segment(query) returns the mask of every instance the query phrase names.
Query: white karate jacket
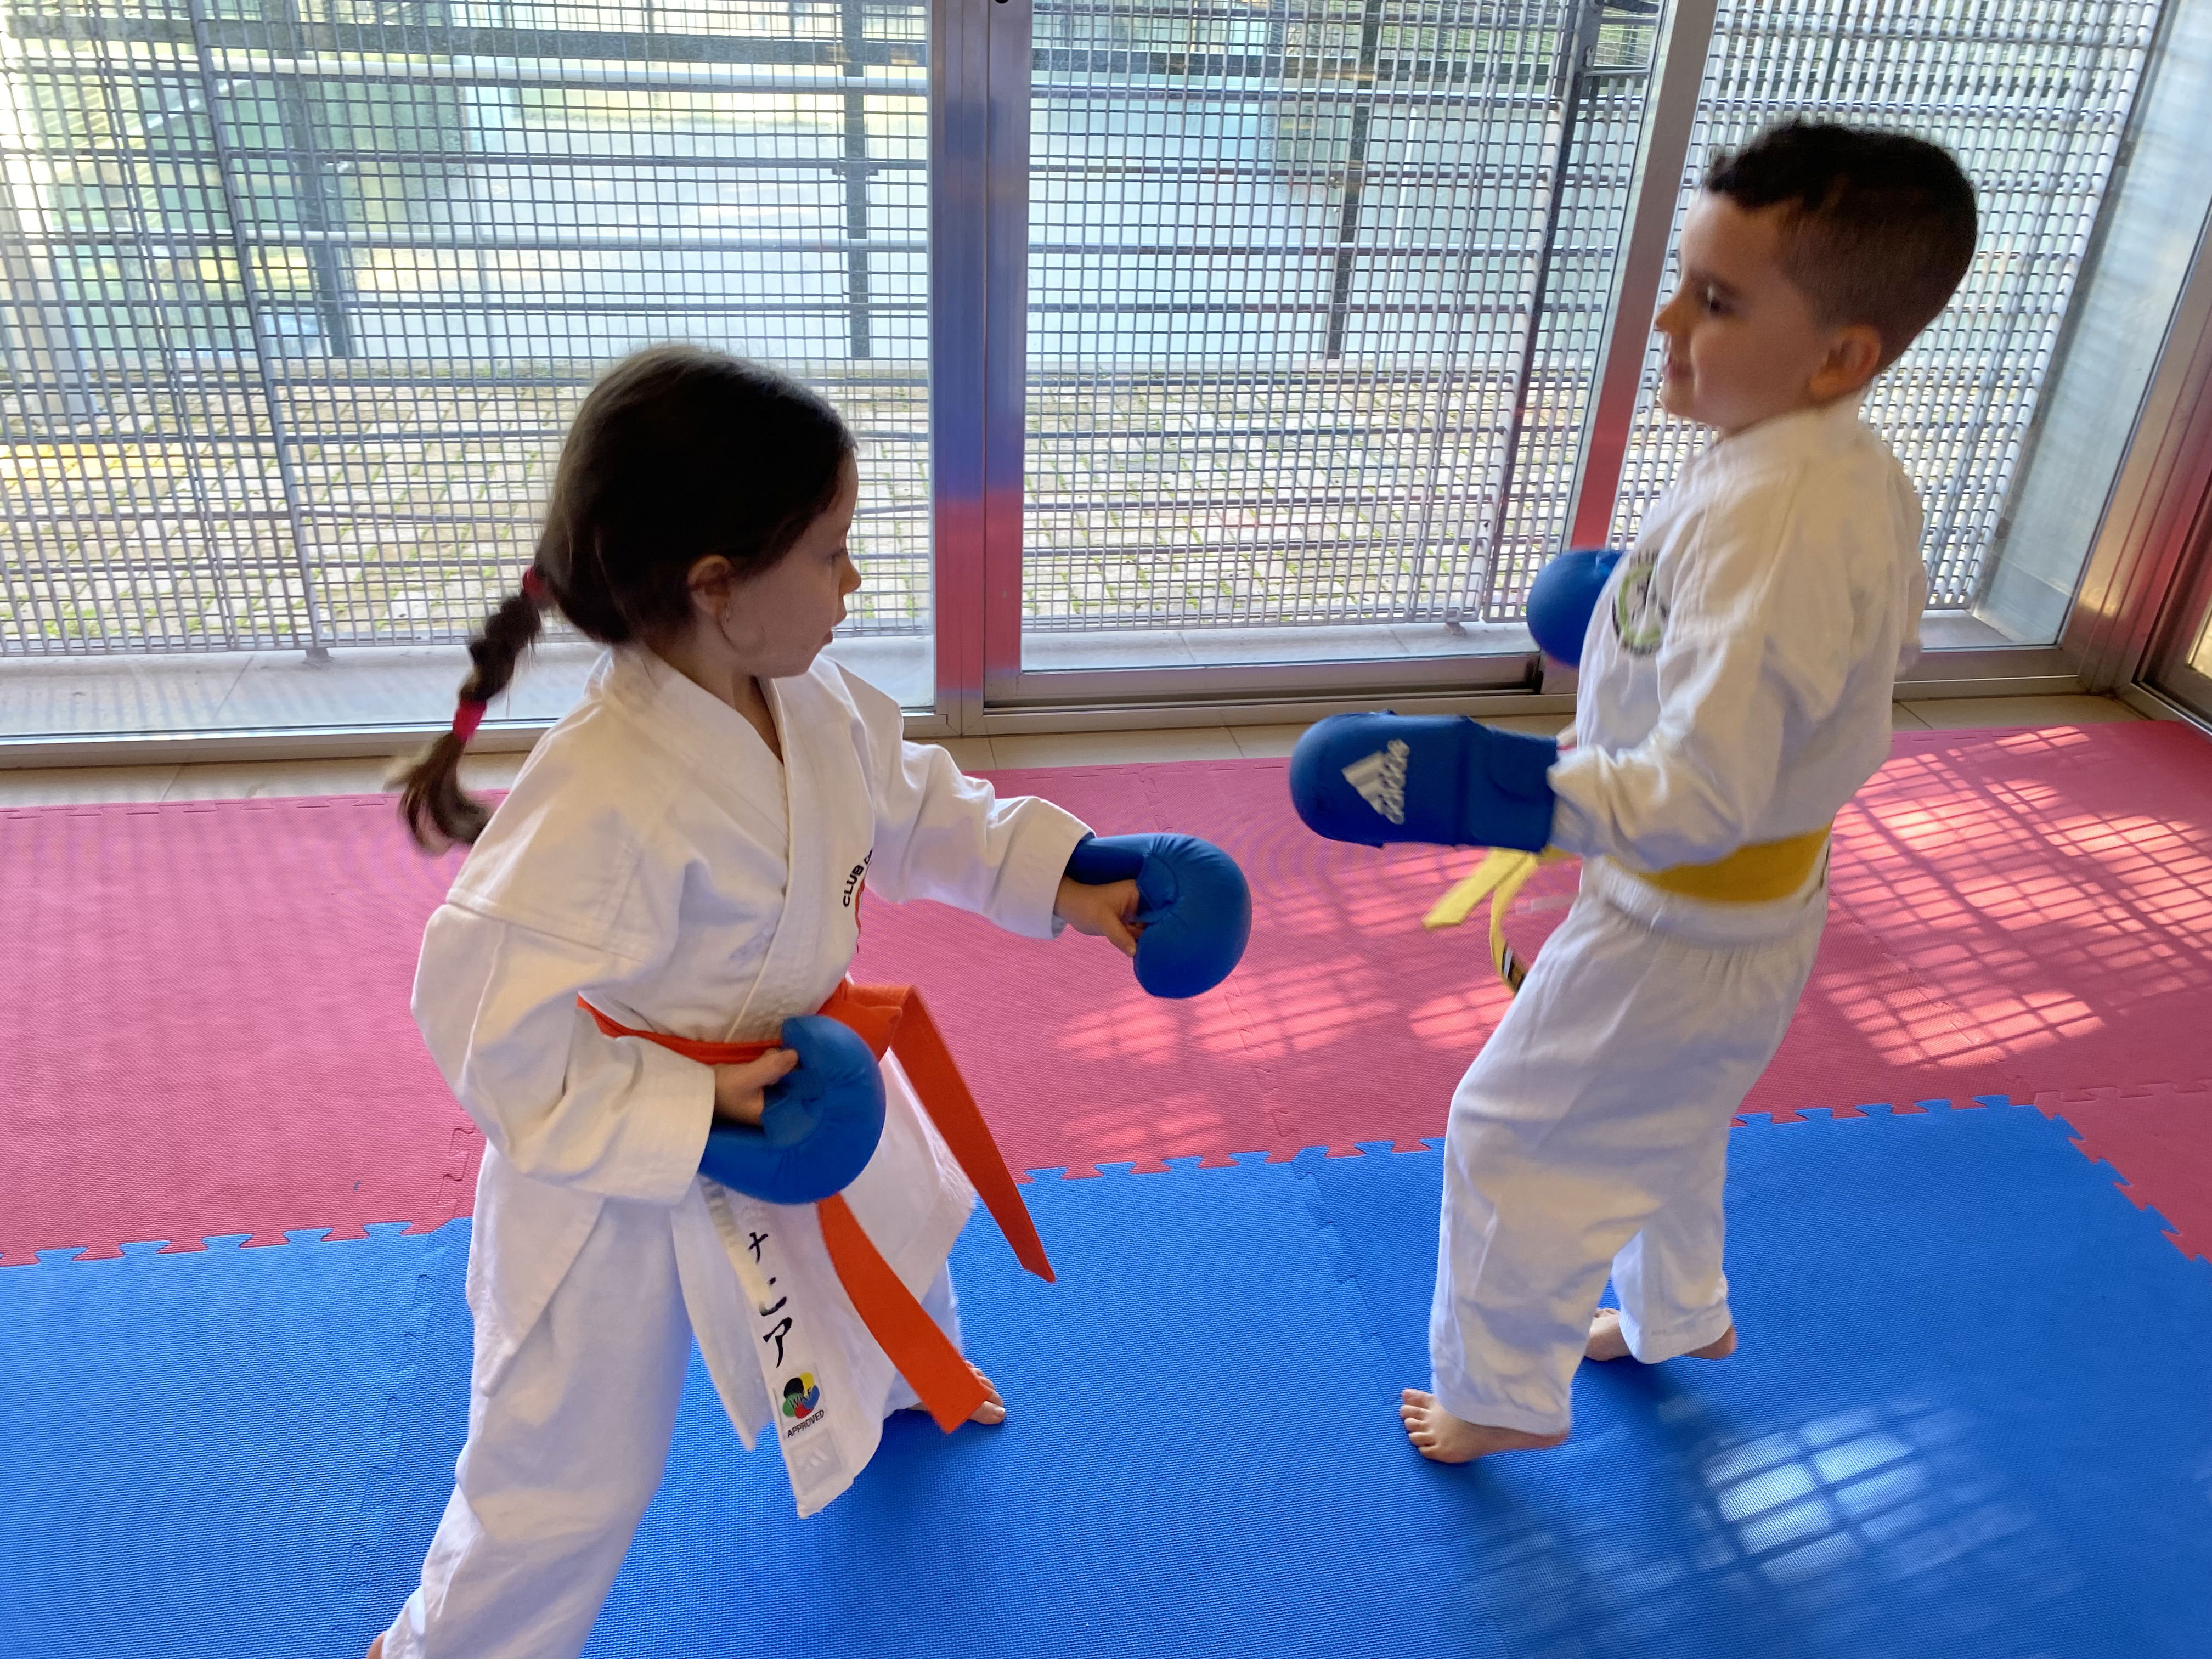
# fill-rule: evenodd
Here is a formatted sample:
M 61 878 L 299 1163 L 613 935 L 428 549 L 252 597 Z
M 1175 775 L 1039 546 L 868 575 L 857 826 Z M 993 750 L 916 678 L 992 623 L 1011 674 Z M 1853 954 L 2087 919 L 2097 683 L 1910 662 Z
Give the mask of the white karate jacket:
M 773 1409 L 766 1334 L 732 1261 L 751 1230 L 773 1224 L 798 1329 L 793 1350 L 820 1379 L 826 1411 L 808 1433 L 813 1468 L 792 1467 L 802 1513 L 827 1503 L 872 1455 L 894 1373 L 836 1284 L 812 1209 L 744 1200 L 696 1173 L 712 1116 L 712 1071 L 640 1038 L 608 1039 L 576 1003 L 580 994 L 623 1025 L 712 1041 L 772 1040 L 784 1018 L 815 1011 L 843 977 L 856 946 L 863 885 L 881 899 L 931 898 L 977 912 L 1024 936 L 1050 937 L 1058 881 L 1085 825 L 1042 799 L 996 800 L 989 786 L 962 775 L 942 749 L 904 743 L 896 704 L 830 661 L 767 687 L 785 753 L 781 764 L 743 716 L 640 647 L 604 658 L 577 707 L 542 740 L 428 927 L 414 992 L 413 1012 L 431 1054 L 489 1142 L 479 1180 L 469 1288 L 477 1322 L 476 1387 L 489 1391 L 554 1295 L 622 1296 L 623 1285 L 563 1285 L 604 1202 L 618 1198 L 668 1206 L 688 1314 L 728 1414 L 748 1446 Z M 939 1271 L 973 1202 L 968 1184 L 887 1060 L 888 1124 L 876 1157 L 845 1196 L 878 1249 L 917 1295 Z
M 1894 677 L 1918 653 L 1917 625 L 1927 592 L 1920 503 L 1903 469 L 1850 399 L 1778 417 L 1712 443 L 1647 514 L 1641 533 L 1601 596 L 1584 641 L 1574 744 L 1549 775 L 1557 796 L 1553 844 L 1583 856 L 1603 855 L 1638 872 L 1714 861 L 1745 845 L 1800 835 L 1823 826 L 1888 757 Z

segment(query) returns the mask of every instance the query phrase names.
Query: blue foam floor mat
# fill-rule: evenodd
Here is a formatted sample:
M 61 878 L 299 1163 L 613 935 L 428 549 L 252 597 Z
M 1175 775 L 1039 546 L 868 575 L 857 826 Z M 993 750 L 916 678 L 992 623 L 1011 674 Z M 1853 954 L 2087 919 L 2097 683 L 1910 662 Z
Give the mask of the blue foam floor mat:
M 13 1659 L 336 1654 L 382 1613 L 383 1596 L 368 1589 L 388 1552 L 378 1506 L 386 1472 L 420 1428 L 410 1412 L 418 1358 L 439 1304 L 458 1299 L 467 1237 L 459 1229 L 411 1237 L 392 1224 L 352 1242 L 318 1242 L 322 1230 L 290 1235 L 289 1245 L 241 1249 L 244 1235 L 208 1241 L 206 1250 L 161 1255 L 159 1243 L 125 1246 L 123 1258 L 76 1263 L 73 1251 L 44 1252 L 41 1263 L 0 1273 L 0 1652 Z
M 1584 1368 L 1568 1447 L 1454 1471 L 1408 1452 L 1391 1411 L 1398 1386 L 1420 1378 L 1440 1160 L 1417 1153 L 1037 1183 L 1028 1190 L 1062 1282 L 1027 1280 L 994 1236 L 973 1229 L 955 1257 L 972 1348 L 1012 1403 L 1006 1429 L 944 1437 L 918 1419 L 893 1423 L 876 1465 L 822 1517 L 798 1522 L 772 1451 L 743 1455 L 695 1367 L 668 1474 L 588 1651 L 601 1656 L 1422 1655 L 1519 1659 L 1683 1655 L 2205 1659 L 2212 1628 L 2212 1269 L 2185 1260 L 2038 1113 L 2000 1109 L 1742 1129 L 1733 1139 L 1731 1278 L 1746 1346 L 1729 1363 Z M 0 1272 L 0 1370 L 10 1443 L 0 1468 L 0 1656 L 352 1656 L 407 1590 L 446 1493 L 466 1405 L 465 1223 L 431 1234 Z
M 1576 1434 L 1556 1453 L 1492 1460 L 1447 1504 L 1464 1538 L 1462 1590 L 1496 1613 L 1515 1658 L 1574 1656 L 2212 1656 L 2212 1270 L 2180 1256 L 2113 1187 L 2115 1171 L 2082 1160 L 2060 1123 L 2027 1108 L 2001 1107 L 1774 1125 L 1757 1121 L 1733 1134 L 1729 1183 L 1731 1298 L 1744 1345 L 1727 1363 L 1585 1365 L 1577 1378 Z M 1441 1159 L 1432 1156 L 1301 1160 L 1366 1303 L 1390 1383 L 1423 1376 Z

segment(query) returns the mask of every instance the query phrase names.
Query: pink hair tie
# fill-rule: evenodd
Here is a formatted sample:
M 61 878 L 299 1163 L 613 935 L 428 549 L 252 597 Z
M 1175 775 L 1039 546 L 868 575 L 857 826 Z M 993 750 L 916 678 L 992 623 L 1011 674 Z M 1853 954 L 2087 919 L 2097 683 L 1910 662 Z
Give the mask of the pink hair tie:
M 486 714 L 489 703 L 480 700 L 463 700 L 458 704 L 452 726 L 453 736 L 465 747 L 477 732 Z
M 526 570 L 521 580 L 521 591 L 524 596 L 532 603 L 542 607 L 548 602 L 548 592 L 544 580 L 534 566 Z

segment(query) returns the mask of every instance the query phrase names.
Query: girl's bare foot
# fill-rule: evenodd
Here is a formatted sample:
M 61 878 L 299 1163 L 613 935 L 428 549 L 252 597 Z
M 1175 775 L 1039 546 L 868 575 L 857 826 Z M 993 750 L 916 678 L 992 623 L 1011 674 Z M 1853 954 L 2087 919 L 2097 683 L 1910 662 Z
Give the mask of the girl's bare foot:
M 1585 1350 L 1586 1358 L 1598 1362 L 1612 1361 L 1631 1357 L 1622 1328 L 1620 1310 L 1603 1306 L 1595 1312 Z M 1737 1334 L 1732 1324 L 1720 1337 L 1709 1345 L 1689 1352 L 1687 1357 L 1711 1359 L 1725 1358 L 1737 1350 Z
M 1552 1449 L 1568 1438 L 1565 1432 L 1547 1436 L 1473 1424 L 1446 1412 L 1431 1394 L 1408 1388 L 1401 1392 L 1401 1417 L 1412 1445 L 1425 1458 L 1443 1463 L 1462 1463 L 1502 1451 Z
M 971 1414 L 969 1421 L 981 1425 L 994 1425 L 1005 1422 L 1006 1409 L 1003 1398 L 988 1376 L 970 1362 L 969 1369 L 986 1391 L 987 1398 Z M 927 1407 L 918 1402 L 906 1410 L 926 1410 Z M 368 1659 L 379 1659 L 379 1656 L 372 1653 Z
M 988 1377 L 971 1363 L 969 1368 L 986 1390 L 987 1398 L 971 1415 L 969 1421 L 985 1425 L 1003 1423 L 1006 1417 L 1006 1407 L 1002 1396 Z

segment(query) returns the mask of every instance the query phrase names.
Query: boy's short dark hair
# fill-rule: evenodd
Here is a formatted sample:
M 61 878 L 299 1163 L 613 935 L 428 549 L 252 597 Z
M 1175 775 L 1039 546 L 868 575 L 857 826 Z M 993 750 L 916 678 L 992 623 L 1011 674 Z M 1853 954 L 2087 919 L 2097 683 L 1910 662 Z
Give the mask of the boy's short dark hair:
M 1942 309 L 1970 267 L 1978 224 L 1972 187 L 1949 152 L 1936 144 L 1905 135 L 1829 124 L 1792 121 L 1769 129 L 1740 151 L 1715 156 L 1702 186 L 1749 211 L 1784 207 L 1780 263 L 1826 325 L 1868 323 L 1882 335 L 1882 367 L 1895 360 Z

